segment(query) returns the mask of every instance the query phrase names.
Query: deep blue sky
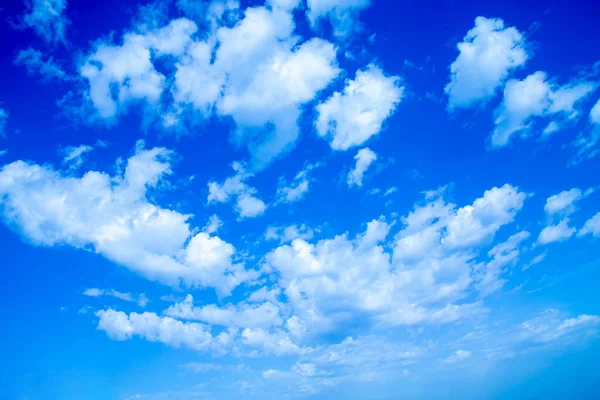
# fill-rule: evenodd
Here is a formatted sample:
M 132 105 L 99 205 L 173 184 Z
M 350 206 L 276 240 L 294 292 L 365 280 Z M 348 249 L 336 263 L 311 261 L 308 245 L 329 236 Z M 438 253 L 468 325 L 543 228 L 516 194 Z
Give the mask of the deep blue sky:
M 598 283 L 600 106 L 599 6 L 591 1 L 520 2 L 339 0 L 199 1 L 124 1 L 37 0 L 4 2 L 0 14 L 0 244 L 2 258 L 0 399 L 51 399 L 340 398 L 363 399 L 594 399 L 600 396 Z

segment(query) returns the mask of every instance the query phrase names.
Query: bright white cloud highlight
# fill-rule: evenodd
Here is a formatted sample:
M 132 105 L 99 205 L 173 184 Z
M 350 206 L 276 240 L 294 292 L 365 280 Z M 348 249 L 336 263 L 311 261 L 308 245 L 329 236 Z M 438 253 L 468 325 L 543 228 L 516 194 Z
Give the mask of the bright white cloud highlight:
M 144 149 L 141 141 L 132 156 L 128 159 L 123 173 L 112 176 L 102 172 L 88 171 L 80 177 L 70 176 L 46 166 L 19 161 L 4 166 L 0 171 L 0 202 L 5 223 L 22 234 L 31 243 L 44 246 L 65 245 L 91 250 L 150 279 L 171 285 L 214 287 L 222 294 L 227 294 L 236 286 L 254 276 L 253 272 L 245 270 L 243 265 L 231 261 L 235 251 L 232 245 L 204 232 L 194 234 L 187 221 L 191 217 L 153 204 L 146 199 L 146 192 L 156 188 L 171 171 L 169 160 L 173 154 L 165 148 Z
M 400 85 L 401 79 L 396 76 L 386 76 L 378 66 L 371 64 L 365 69 L 357 71 L 355 79 L 346 81 L 346 85 L 342 92 L 336 92 L 323 103 L 315 107 L 318 114 L 315 124 L 319 136 L 330 138 L 331 148 L 335 150 L 346 150 L 352 147 L 361 145 L 380 132 L 384 121 L 394 113 L 403 96 L 404 88 Z
M 551 225 L 547 226 L 540 232 L 537 242 L 542 245 L 551 243 L 556 242 L 564 241 L 568 239 L 574 235 L 577 229 L 569 226 L 569 219 L 565 218 L 555 225 Z
M 349 172 L 347 179 L 348 186 L 352 186 L 355 185 L 362 188 L 364 174 L 373 162 L 377 161 L 377 154 L 368 148 L 364 148 L 359 150 L 354 158 L 356 161 L 355 167 Z
M 499 19 L 490 19 L 480 16 L 475 19 L 475 25 L 457 45 L 459 56 L 450 66 L 451 80 L 445 88 L 445 92 L 448 96 L 448 107 L 451 111 L 456 108 L 463 108 L 486 102 L 496 95 L 497 90 L 504 82 L 512 71 L 524 65 L 529 56 L 523 35 L 514 27 L 505 27 L 503 20 Z
M 487 191 L 471 205 L 457 208 L 438 197 L 415 209 L 402 219 L 404 227 L 394 238 L 391 253 L 382 245 L 387 241 L 390 225 L 381 219 L 368 222 L 366 231 L 352 238 L 344 234 L 312 244 L 302 239 L 293 240 L 291 244 L 281 246 L 266 255 L 265 271 L 278 271 L 279 282 L 294 312 L 308 331 L 315 332 L 332 329 L 350 315 L 369 315 L 373 322 L 388 325 L 407 325 L 432 322 L 450 322 L 472 313 L 481 312 L 479 303 L 461 303 L 470 286 L 480 279 L 478 274 L 473 276 L 476 250 L 490 241 L 501 226 L 508 224 L 522 207 L 526 194 L 509 185 Z
M 214 25 L 202 38 L 192 37 L 199 27 L 187 18 L 173 20 L 165 27 L 138 33 L 134 31 L 125 34 L 121 44 L 100 43 L 81 69 L 81 75 L 89 81 L 89 97 L 101 117 L 110 120 L 126 112 L 131 103 L 138 102 L 149 106 L 146 115 L 156 119 L 160 117 L 164 127 L 180 129 L 189 121 L 196 123 L 212 115 L 231 118 L 237 126 L 231 138 L 239 145 L 246 145 L 252 156 L 251 162 L 253 169 L 263 168 L 280 154 L 292 148 L 299 134 L 297 121 L 300 116 L 302 105 L 310 101 L 339 74 L 334 45 L 318 38 L 303 41 L 293 33 L 295 28 L 292 12 L 297 3 L 270 2 L 271 6 L 246 8 L 243 19 L 231 27 L 221 18 L 212 19 Z M 154 61 L 166 58 L 173 60 L 174 69 L 155 69 Z

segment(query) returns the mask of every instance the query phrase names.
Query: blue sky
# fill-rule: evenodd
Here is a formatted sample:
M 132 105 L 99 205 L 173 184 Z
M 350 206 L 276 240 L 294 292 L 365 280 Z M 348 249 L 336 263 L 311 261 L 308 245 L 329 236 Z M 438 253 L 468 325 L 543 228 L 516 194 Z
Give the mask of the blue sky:
M 1 9 L 0 154 L 0 248 L 2 252 L 0 397 L 8 399 L 331 399 L 527 399 L 598 398 L 600 308 L 597 292 L 599 259 L 600 73 L 598 6 L 590 2 L 486 2 L 347 0 L 194 1 L 190 0 L 120 1 L 33 0 L 4 2 Z

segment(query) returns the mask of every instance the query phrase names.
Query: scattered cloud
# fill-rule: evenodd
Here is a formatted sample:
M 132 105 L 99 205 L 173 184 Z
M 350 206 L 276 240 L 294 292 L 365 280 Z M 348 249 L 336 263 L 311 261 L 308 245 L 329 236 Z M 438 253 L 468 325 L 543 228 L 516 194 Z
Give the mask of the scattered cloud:
M 137 303 L 140 307 L 144 308 L 148 304 L 149 300 L 146 295 L 142 293 L 138 295 L 133 295 L 129 293 L 120 292 L 113 289 L 107 289 L 89 288 L 84 291 L 83 294 L 84 295 L 92 297 L 96 297 L 107 296 L 116 298 L 124 301 L 129 302 Z
M 490 19 L 480 16 L 475 19 L 475 25 L 457 45 L 459 55 L 450 67 L 450 81 L 445 88 L 445 92 L 448 96 L 448 109 L 465 108 L 487 102 L 496 95 L 498 89 L 515 69 L 523 66 L 530 56 L 523 34 L 513 27 L 505 27 L 503 19 Z
M 60 43 L 67 44 L 66 33 L 66 27 L 70 24 L 70 20 L 64 15 L 67 5 L 67 0 L 29 0 L 25 2 L 27 8 L 19 23 L 15 26 L 20 29 L 30 28 L 35 31 L 37 35 L 44 39 L 47 42 L 53 44 Z
M 356 161 L 355 167 L 349 172 L 347 179 L 348 186 L 354 186 L 362 187 L 364 174 L 373 162 L 377 161 L 377 154 L 368 148 L 364 148 L 359 150 L 354 158 Z
M 329 138 L 332 150 L 347 150 L 352 147 L 361 145 L 380 132 L 384 121 L 394 113 L 403 96 L 404 87 L 400 86 L 401 80 L 396 76 L 386 76 L 380 68 L 374 64 L 369 64 L 366 69 L 357 71 L 355 79 L 346 81 L 345 89 L 341 92 L 336 92 L 324 102 L 318 105 L 316 109 L 318 116 L 315 122 L 317 132 L 320 136 Z

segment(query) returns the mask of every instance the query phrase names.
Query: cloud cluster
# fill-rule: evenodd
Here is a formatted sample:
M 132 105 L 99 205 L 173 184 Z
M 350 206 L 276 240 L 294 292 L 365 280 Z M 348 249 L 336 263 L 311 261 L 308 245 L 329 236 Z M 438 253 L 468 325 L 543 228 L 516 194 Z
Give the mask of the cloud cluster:
M 448 96 L 448 109 L 472 107 L 478 103 L 485 103 L 495 96 L 498 88 L 505 82 L 511 72 L 525 64 L 529 57 L 529 53 L 523 35 L 515 27 L 505 27 L 503 19 L 490 19 L 480 16 L 475 19 L 475 26 L 467 33 L 462 42 L 457 44 L 459 55 L 450 67 L 451 75 L 451 80 L 445 88 L 445 92 Z
M 147 199 L 146 192 L 159 187 L 165 176 L 171 173 L 170 164 L 171 152 L 163 148 L 143 149 L 143 143 L 139 142 L 133 155 L 128 159 L 123 173 L 111 176 L 103 172 L 89 171 L 78 177 L 55 170 L 50 167 L 19 161 L 4 166 L 0 171 L 0 202 L 4 221 L 34 245 L 65 245 L 91 250 L 150 279 L 169 285 L 215 287 L 220 293 L 227 294 L 242 282 L 252 278 L 255 274 L 232 261 L 235 251 L 232 245 L 205 232 L 193 233 L 187 222 L 191 216 L 157 206 Z

